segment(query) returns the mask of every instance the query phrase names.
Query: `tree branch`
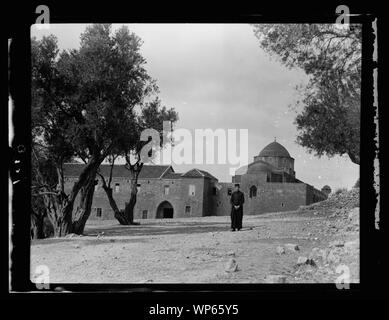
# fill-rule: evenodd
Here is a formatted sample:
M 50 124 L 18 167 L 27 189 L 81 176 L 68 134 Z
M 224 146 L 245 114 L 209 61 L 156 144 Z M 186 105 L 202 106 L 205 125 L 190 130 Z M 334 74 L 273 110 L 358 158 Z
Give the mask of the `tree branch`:
M 108 187 L 110 187 L 112 180 L 113 171 L 114 165 L 116 158 L 116 156 L 113 156 L 110 168 L 110 173 L 108 183 Z
M 103 187 L 104 189 L 107 188 L 107 185 L 104 177 L 101 173 L 99 169 L 97 172 L 97 173 L 100 177 L 103 184 Z
M 46 191 L 48 192 L 41 192 L 37 194 L 31 194 L 34 196 L 48 195 L 52 195 L 59 196 L 59 193 L 57 192 L 52 192 Z

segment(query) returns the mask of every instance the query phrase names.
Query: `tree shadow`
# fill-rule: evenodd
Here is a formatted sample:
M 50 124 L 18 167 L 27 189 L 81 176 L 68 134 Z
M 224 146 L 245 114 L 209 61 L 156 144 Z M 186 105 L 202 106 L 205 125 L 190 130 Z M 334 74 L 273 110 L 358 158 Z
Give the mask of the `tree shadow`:
M 174 222 L 168 223 L 164 222 L 162 223 L 154 222 L 145 224 L 126 226 L 118 224 L 117 225 L 97 226 L 86 226 L 84 234 L 86 236 L 96 236 L 104 231 L 104 236 L 141 236 L 148 235 L 152 236 L 157 235 L 186 234 L 204 233 L 213 232 L 221 232 L 230 230 L 230 226 L 228 222 L 203 222 L 199 223 L 193 222 Z

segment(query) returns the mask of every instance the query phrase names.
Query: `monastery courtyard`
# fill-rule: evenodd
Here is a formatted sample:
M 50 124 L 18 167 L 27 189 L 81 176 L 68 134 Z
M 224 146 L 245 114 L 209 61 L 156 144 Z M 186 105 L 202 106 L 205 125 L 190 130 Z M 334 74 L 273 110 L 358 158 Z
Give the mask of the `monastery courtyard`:
M 66 238 L 52 238 L 31 241 L 31 279 L 38 265 L 45 265 L 49 267 L 50 283 L 196 283 L 209 283 L 322 282 L 335 283 L 335 279 L 339 276 L 335 271 L 336 267 L 341 261 L 351 268 L 352 282 L 359 282 L 359 261 L 355 261 L 357 256 L 355 251 L 359 249 L 359 228 L 350 229 L 349 212 L 344 212 L 335 216 L 324 212 L 309 210 L 244 216 L 242 231 L 230 232 L 230 218 L 226 216 L 141 220 L 141 225 L 125 226 L 119 225 L 116 220 L 100 221 L 90 221 L 87 225 L 84 236 L 71 235 Z M 308 257 L 308 263 L 297 263 L 300 257 Z M 314 265 L 310 264 L 313 259 Z

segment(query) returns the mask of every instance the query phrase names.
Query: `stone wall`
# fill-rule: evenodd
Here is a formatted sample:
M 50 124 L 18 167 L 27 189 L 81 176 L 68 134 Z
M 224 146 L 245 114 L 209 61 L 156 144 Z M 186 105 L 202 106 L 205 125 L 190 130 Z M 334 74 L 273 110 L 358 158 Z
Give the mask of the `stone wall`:
M 245 207 L 247 214 L 257 214 L 271 212 L 278 212 L 295 210 L 299 208 L 299 206 L 306 204 L 306 193 L 307 185 L 303 183 L 265 183 L 257 186 L 257 196 L 250 198 L 248 193 L 247 195 Z
M 310 185 L 307 185 L 307 192 L 306 199 L 307 197 L 306 205 L 310 205 L 310 204 L 325 200 L 328 198 L 328 195 L 321 191 L 317 189 Z
M 221 190 L 217 190 L 217 195 L 215 200 L 214 207 L 213 211 L 215 215 L 220 216 L 230 215 L 231 211 L 230 199 L 230 195 L 228 194 L 228 190 L 233 191 L 234 189 L 234 184 L 232 183 L 220 183 L 218 184 L 221 186 Z
M 290 211 L 298 209 L 300 205 L 306 205 L 307 185 L 303 183 L 270 183 L 264 182 L 258 183 L 258 177 L 255 183 L 255 178 L 250 175 L 243 175 L 242 178 L 241 190 L 244 194 L 245 198 L 244 210 L 244 214 L 251 215 L 272 212 Z M 228 194 L 228 189 L 234 190 L 234 183 L 218 183 L 223 187 L 218 193 L 215 211 L 215 215 L 230 215 L 231 208 L 230 201 L 230 197 Z M 257 196 L 250 198 L 249 187 L 255 185 L 257 189 Z
M 147 210 L 147 218 L 155 218 L 158 206 L 164 201 L 168 201 L 172 206 L 174 210 L 174 217 L 181 217 L 202 216 L 208 213 L 204 209 L 204 178 L 186 178 L 182 179 L 158 179 L 138 180 L 139 188 L 137 197 L 137 201 L 134 212 L 134 219 L 143 219 L 143 212 Z M 105 220 L 114 218 L 113 212 L 110 206 L 105 192 L 99 179 L 98 186 L 96 184 L 90 219 Z M 129 201 L 130 189 L 129 179 L 125 178 L 112 178 L 113 196 L 119 208 L 124 209 L 125 203 Z M 65 185 L 65 190 L 68 192 L 78 178 L 66 178 Z M 195 196 L 189 195 L 189 185 L 195 185 Z M 165 196 L 165 186 L 169 186 L 169 192 Z M 75 208 L 77 207 L 79 196 L 78 196 L 75 203 Z M 185 211 L 187 206 L 190 207 L 189 213 Z M 211 190 L 211 186 L 207 186 L 207 190 Z
M 137 182 L 140 186 L 134 213 L 135 220 L 146 218 L 156 218 L 158 208 L 161 203 L 167 200 L 174 209 L 173 218 L 218 215 L 230 215 L 231 208 L 229 191 L 234 191 L 234 183 L 218 183 L 213 179 L 201 177 L 169 179 L 141 179 Z M 313 187 L 304 183 L 267 183 L 267 172 L 256 174 L 245 174 L 241 176 L 241 190 L 245 196 L 244 213 L 249 215 L 273 212 L 296 210 L 301 205 L 306 205 L 326 199 L 326 195 Z M 112 211 L 100 181 L 96 186 L 90 219 L 114 219 Z M 125 203 L 129 201 L 130 187 L 128 178 L 114 177 L 112 181 L 113 195 L 120 210 L 125 208 Z M 67 177 L 65 181 L 65 189 L 69 192 L 76 178 Z M 254 184 L 257 189 L 257 195 L 251 198 L 249 190 Z M 195 185 L 195 195 L 189 195 L 189 185 Z M 165 195 L 165 185 L 170 190 Z M 76 198 L 75 210 L 79 201 Z M 216 187 L 216 183 L 220 186 L 220 190 Z
M 203 216 L 204 214 L 203 206 L 204 184 L 204 178 L 186 178 L 184 179 L 176 179 L 150 180 L 140 181 L 141 186 L 138 195 L 134 213 L 135 219 L 141 219 L 143 211 L 147 209 L 147 218 L 156 218 L 157 207 L 164 201 L 168 201 L 173 206 L 174 212 L 173 218 L 186 217 Z M 195 185 L 195 196 L 189 195 L 189 185 Z M 164 189 L 165 186 L 169 186 L 169 194 L 165 196 Z M 186 212 L 186 207 L 190 207 L 189 212 Z
M 204 199 L 203 204 L 203 215 L 206 216 L 210 216 L 215 214 L 215 210 L 214 209 L 217 198 L 217 192 L 216 183 L 217 181 L 212 179 L 206 178 L 205 180 L 204 178 L 203 199 Z

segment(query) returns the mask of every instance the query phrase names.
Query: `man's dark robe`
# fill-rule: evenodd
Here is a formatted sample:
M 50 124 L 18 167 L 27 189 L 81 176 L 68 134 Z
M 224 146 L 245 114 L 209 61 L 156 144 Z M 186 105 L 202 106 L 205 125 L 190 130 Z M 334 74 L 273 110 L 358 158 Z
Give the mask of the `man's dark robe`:
M 241 229 L 242 227 L 243 210 L 244 196 L 243 192 L 239 190 L 233 192 L 230 199 L 231 207 L 231 228 L 234 229 Z M 235 206 L 239 206 L 238 210 L 237 208 L 236 210 Z

